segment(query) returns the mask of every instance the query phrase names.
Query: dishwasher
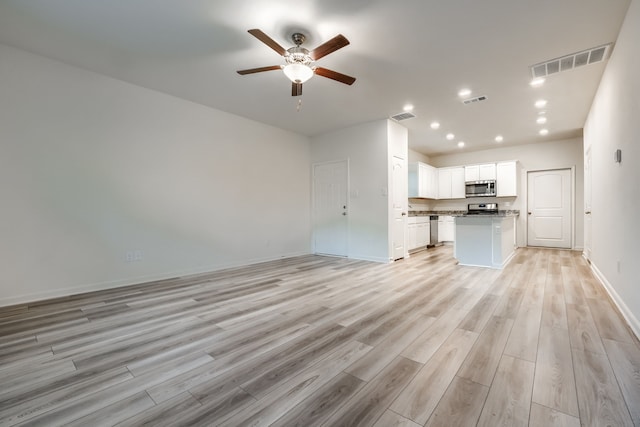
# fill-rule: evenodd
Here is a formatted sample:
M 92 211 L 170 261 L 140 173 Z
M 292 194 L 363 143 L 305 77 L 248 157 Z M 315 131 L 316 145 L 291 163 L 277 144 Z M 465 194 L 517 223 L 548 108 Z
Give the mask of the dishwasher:
M 438 218 L 440 218 L 436 215 L 431 215 L 430 218 L 430 244 L 426 246 L 429 248 L 442 245 L 442 242 L 439 242 L 438 229 Z

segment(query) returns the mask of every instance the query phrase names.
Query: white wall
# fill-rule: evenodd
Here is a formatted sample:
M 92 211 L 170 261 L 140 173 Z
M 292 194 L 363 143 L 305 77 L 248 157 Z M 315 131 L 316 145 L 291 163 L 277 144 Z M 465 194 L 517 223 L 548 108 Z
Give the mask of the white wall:
M 518 246 L 526 246 L 526 211 L 527 207 L 526 192 L 527 187 L 526 176 L 527 171 L 570 168 L 575 167 L 575 208 L 574 212 L 575 234 L 575 248 L 582 248 L 584 243 L 583 222 L 583 201 L 584 197 L 583 182 L 584 169 L 583 160 L 583 148 L 582 139 L 578 138 L 498 148 L 472 152 L 463 152 L 439 156 L 431 158 L 431 165 L 438 167 L 453 166 L 512 160 L 518 160 L 520 164 L 519 191 L 517 198 L 490 198 L 432 201 L 426 204 L 430 209 L 439 210 L 465 210 L 468 203 L 479 202 L 497 202 L 500 209 L 519 209 L 521 213 L 517 223 L 517 240 Z
M 638 45 L 640 38 L 640 0 L 633 0 L 602 79 L 584 129 L 585 150 L 591 147 L 592 163 L 592 265 L 608 287 L 612 295 L 638 335 L 640 331 L 640 290 L 638 286 L 638 260 L 640 256 L 640 169 L 636 162 L 640 162 L 640 74 L 640 59 Z M 619 165 L 612 160 L 616 149 L 622 149 L 622 161 Z
M 310 142 L 308 138 L 33 55 L 0 44 L 0 253 L 0 306 L 154 279 L 209 270 L 310 252 Z M 138 250 L 143 255 L 140 261 L 126 262 L 125 253 Z
M 349 159 L 349 176 L 350 194 L 348 214 L 349 220 L 348 257 L 383 262 L 389 262 L 388 235 L 388 145 L 387 138 L 388 120 L 381 120 L 351 127 L 312 138 L 311 151 L 312 163 L 318 163 Z
M 431 162 L 430 157 L 422 153 L 418 152 L 414 150 L 408 149 L 408 162 L 411 163 L 420 162 L 428 164 L 432 164 L 429 162 Z

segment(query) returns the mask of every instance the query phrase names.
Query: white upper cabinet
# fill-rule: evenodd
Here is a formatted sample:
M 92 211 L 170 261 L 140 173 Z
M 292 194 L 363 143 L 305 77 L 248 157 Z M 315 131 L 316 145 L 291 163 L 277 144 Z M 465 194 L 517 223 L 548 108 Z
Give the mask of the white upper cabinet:
M 438 199 L 451 199 L 451 168 L 438 168 Z
M 496 168 L 496 183 L 497 197 L 513 197 L 517 196 L 518 179 L 517 172 L 517 161 L 507 161 L 503 162 L 497 163 Z
M 452 193 L 452 198 L 457 199 L 462 199 L 466 197 L 465 193 L 465 189 L 464 168 L 462 167 L 456 167 L 452 169 L 452 179 L 451 183 Z
M 483 164 L 479 165 L 479 180 L 496 180 L 496 166 L 495 162 L 490 164 Z
M 464 167 L 465 175 L 465 181 L 496 180 L 496 163 L 490 163 L 490 164 L 470 165 Z
M 465 198 L 465 172 L 464 167 L 450 167 L 446 168 L 438 168 L 438 199 L 452 199 Z
M 464 167 L 465 173 L 465 181 L 468 182 L 473 181 L 477 181 L 480 179 L 479 176 L 479 165 L 470 165 Z
M 408 198 L 424 198 L 437 199 L 437 177 L 438 179 L 437 169 L 427 164 L 418 162 L 410 164 L 408 173 L 409 181 Z

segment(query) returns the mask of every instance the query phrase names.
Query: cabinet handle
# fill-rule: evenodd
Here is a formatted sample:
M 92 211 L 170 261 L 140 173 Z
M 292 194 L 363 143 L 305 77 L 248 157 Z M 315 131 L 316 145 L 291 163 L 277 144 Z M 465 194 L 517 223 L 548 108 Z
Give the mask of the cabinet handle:
M 345 216 L 348 214 L 345 212 L 343 212 L 342 215 Z
M 590 215 L 591 213 L 591 211 L 585 211 L 586 216 L 587 215 Z
M 401 213 L 402 216 L 406 216 L 407 214 L 404 212 Z
M 532 212 L 528 212 L 528 215 L 532 215 Z

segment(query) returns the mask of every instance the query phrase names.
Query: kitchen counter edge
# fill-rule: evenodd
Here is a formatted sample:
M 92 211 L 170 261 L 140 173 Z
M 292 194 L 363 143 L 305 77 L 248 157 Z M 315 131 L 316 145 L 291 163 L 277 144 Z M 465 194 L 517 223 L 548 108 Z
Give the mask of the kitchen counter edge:
M 424 216 L 453 216 L 476 217 L 506 217 L 519 216 L 520 212 L 519 210 L 500 210 L 495 214 L 470 214 L 466 211 L 458 210 L 439 210 L 435 211 L 410 211 L 408 214 L 409 217 Z

